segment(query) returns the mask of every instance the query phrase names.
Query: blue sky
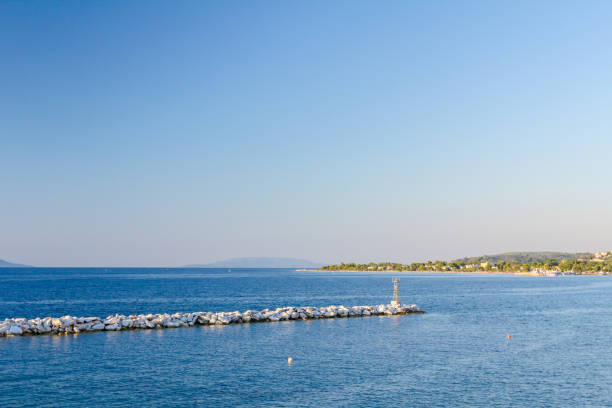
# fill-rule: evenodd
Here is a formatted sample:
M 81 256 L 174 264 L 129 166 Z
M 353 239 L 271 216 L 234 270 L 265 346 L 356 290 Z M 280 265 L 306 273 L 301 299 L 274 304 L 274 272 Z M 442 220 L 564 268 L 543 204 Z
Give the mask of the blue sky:
M 444 259 L 514 250 L 611 250 L 612 75 L 612 5 L 608 2 L 453 2 L 449 1 L 175 2 L 3 2 L 0 10 L 0 258 L 41 266 L 174 266 L 240 256 L 281 256 L 305 258 L 323 262 Z

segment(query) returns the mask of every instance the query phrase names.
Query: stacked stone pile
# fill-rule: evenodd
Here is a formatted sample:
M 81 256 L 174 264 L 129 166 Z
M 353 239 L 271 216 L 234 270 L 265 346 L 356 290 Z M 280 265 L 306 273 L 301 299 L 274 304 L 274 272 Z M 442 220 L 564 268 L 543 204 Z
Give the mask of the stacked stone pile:
M 242 313 L 237 311 L 216 313 L 206 312 L 164 314 L 114 315 L 105 318 L 64 316 L 59 318 L 48 317 L 31 319 L 21 318 L 10 318 L 0 322 L 0 337 L 9 336 L 52 334 L 74 334 L 83 332 L 104 331 L 113 331 L 135 329 L 154 329 L 184 327 L 200 325 L 223 325 L 241 323 L 266 322 L 275 322 L 289 320 L 304 320 L 328 318 L 356 317 L 378 315 L 400 315 L 412 313 L 424 313 L 415 305 L 377 305 L 375 306 L 331 306 L 318 308 L 314 307 L 286 307 L 273 310 L 265 309 L 258 311 L 248 310 Z

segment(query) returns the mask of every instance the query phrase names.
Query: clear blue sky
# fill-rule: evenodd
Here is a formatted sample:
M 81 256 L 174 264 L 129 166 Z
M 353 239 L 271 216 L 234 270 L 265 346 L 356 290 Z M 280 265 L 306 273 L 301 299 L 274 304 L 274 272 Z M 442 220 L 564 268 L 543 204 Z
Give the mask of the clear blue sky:
M 174 266 L 240 256 L 288 256 L 324 262 L 445 259 L 513 250 L 600 250 L 612 248 L 612 46 L 612 3 L 605 1 L 470 2 L 446 1 L 257 1 L 107 2 L 4 1 L 0 3 L 0 258 L 36 265 L 61 266 Z

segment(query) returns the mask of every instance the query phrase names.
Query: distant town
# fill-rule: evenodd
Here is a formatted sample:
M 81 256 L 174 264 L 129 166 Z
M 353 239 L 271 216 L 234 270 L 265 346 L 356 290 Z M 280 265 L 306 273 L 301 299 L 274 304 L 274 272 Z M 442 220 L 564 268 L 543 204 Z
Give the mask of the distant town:
M 497 255 L 458 259 L 453 261 L 439 261 L 417 262 L 409 264 L 394 263 L 390 262 L 361 264 L 355 263 L 345 263 L 323 266 L 320 270 L 329 271 L 376 271 L 437 272 L 466 273 L 503 273 L 534 276 L 579 275 L 597 275 L 612 274 L 612 250 L 594 253 L 579 253 L 575 254 L 548 252 L 522 252 L 506 253 Z

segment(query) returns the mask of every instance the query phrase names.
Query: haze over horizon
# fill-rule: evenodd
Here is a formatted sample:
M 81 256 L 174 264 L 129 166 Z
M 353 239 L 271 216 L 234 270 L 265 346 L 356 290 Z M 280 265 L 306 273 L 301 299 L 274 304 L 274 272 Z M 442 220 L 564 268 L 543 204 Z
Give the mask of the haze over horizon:
M 461 3 L 352 2 L 265 3 L 141 2 L 46 2 L 1 2 L 0 7 L 0 134 L 0 258 L 11 262 L 45 266 L 170 266 L 209 263 L 233 257 L 292 257 L 326 263 L 388 261 L 404 263 L 516 251 L 592 252 L 612 249 L 612 228 L 609 154 L 612 150 L 612 52 L 612 6 L 609 2 Z

